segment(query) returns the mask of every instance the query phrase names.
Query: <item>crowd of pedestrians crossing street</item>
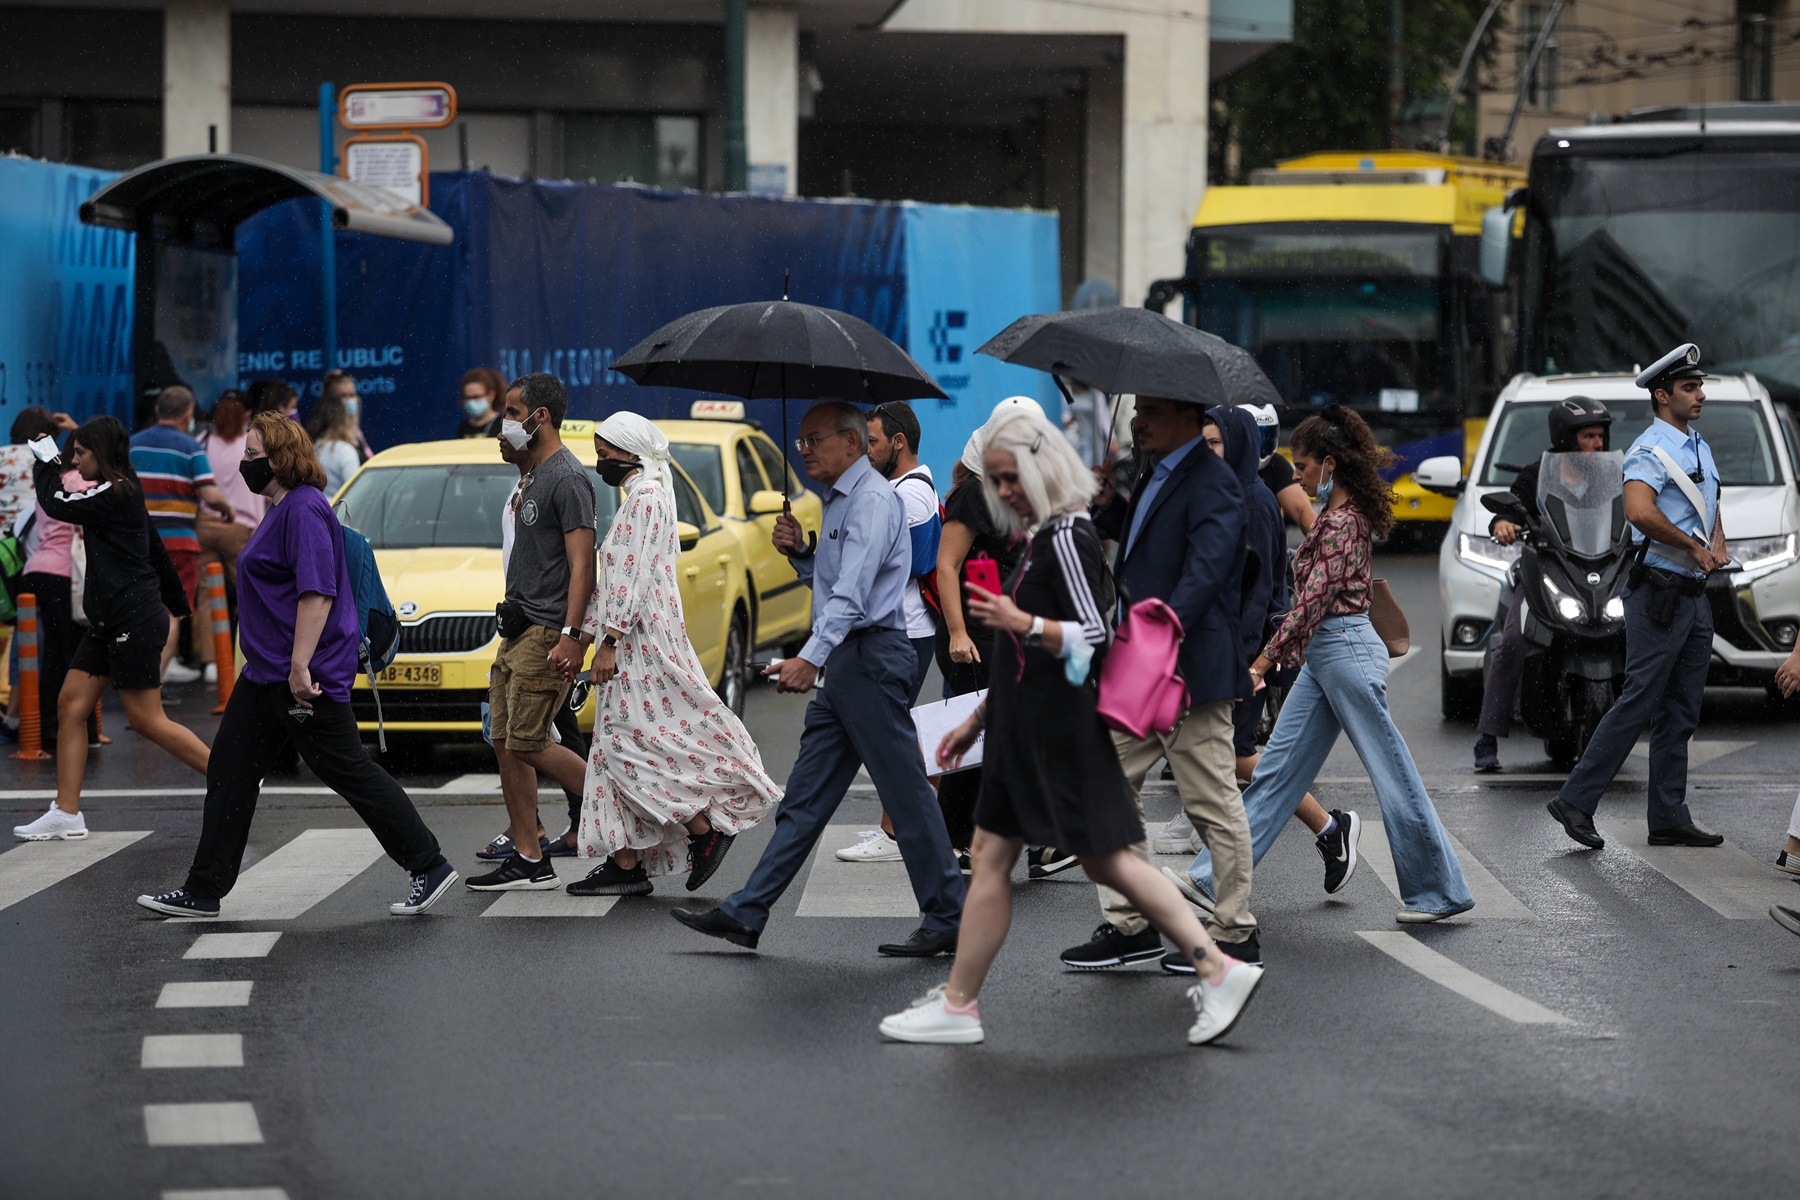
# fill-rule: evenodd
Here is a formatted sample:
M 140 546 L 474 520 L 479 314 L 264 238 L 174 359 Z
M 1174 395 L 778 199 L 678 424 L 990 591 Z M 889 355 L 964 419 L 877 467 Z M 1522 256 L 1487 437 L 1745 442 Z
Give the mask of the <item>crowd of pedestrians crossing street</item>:
M 1065 430 L 1025 396 L 1002 401 L 968 439 L 944 495 L 919 458 L 924 430 L 909 404 L 817 401 L 804 413 L 792 448 L 825 499 L 816 542 L 785 512 L 771 537 L 813 599 L 811 633 L 797 652 L 766 669 L 775 689 L 809 698 L 786 788 L 772 779 L 747 728 L 714 693 L 689 641 L 677 579 L 681 552 L 668 437 L 645 417 L 615 412 L 595 428 L 593 473 L 562 442 L 568 391 L 549 373 L 511 380 L 477 367 L 461 380 L 456 437 L 488 438 L 518 474 L 499 529 L 505 584 L 482 727 L 499 772 L 507 823 L 465 885 L 474 891 L 565 890 L 575 896 L 645 896 L 672 875 L 694 892 L 720 870 L 737 838 L 772 817 L 761 855 L 721 903 L 671 910 L 687 930 L 754 951 L 771 929 L 770 912 L 817 850 L 850 864 L 902 862 L 919 911 L 911 936 L 873 948 L 888 957 L 956 956 L 947 980 L 877 1025 L 893 1041 L 968 1045 L 985 1037 L 978 996 L 1012 921 L 1012 869 L 1025 852 L 1032 881 L 1079 866 L 1098 887 L 1101 923 L 1060 962 L 1084 972 L 1158 961 L 1193 1000 L 1192 1045 L 1230 1033 L 1263 983 L 1265 965 L 1252 898 L 1255 867 L 1293 817 L 1312 834 L 1332 894 L 1357 870 L 1361 816 L 1321 805 L 1310 790 L 1339 735 L 1347 736 L 1372 783 L 1407 925 L 1443 921 L 1475 907 L 1460 861 L 1391 712 L 1374 548 L 1393 525 L 1388 456 L 1357 412 L 1332 404 L 1300 422 L 1283 457 L 1275 410 L 1136 396 L 1130 469 L 1094 413 Z M 101 693 L 116 688 L 132 729 L 207 779 L 202 830 L 186 880 L 137 903 L 179 919 L 227 916 L 264 777 L 295 754 L 365 822 L 408 881 L 392 913 L 422 914 L 461 878 L 407 793 L 364 748 L 349 699 L 368 650 L 354 547 L 328 498 L 370 455 L 355 378 L 333 371 L 302 426 L 294 389 L 269 380 L 221 396 L 203 429 L 187 388 L 165 388 L 136 437 L 111 416 L 76 422 L 38 407 L 20 412 L 0 462 L 0 532 L 20 547 L 7 590 L 36 596 L 45 735 L 56 756 L 56 802 L 14 835 L 39 842 L 83 839 L 82 780 Z M 1703 581 L 1727 562 L 1713 453 L 1698 429 L 1705 398 L 1697 348 L 1682 346 L 1642 373 L 1656 416 L 1625 457 L 1625 511 L 1641 547 L 1627 594 L 1627 686 L 1548 809 L 1572 840 L 1600 850 L 1593 810 L 1632 745 L 1650 728 L 1649 841 L 1701 850 L 1721 844 L 1686 808 L 1687 743 L 1696 728 L 1712 630 Z M 177 656 L 203 557 L 225 568 L 243 659 L 213 748 L 164 713 L 161 686 L 196 676 Z M 1496 770 L 1518 679 L 1518 612 L 1506 615 L 1480 724 L 1476 770 Z M 884 815 L 855 845 L 818 846 L 859 770 L 873 781 Z M 1118 649 L 1142 614 L 1167 612 L 1180 630 L 1167 679 Z M 1557 450 L 1603 451 L 1611 419 L 1602 405 L 1580 400 L 1551 420 Z M 1139 791 L 1159 763 L 1174 780 L 1182 812 L 1147 832 Z M 1141 728 L 1120 716 L 1120 695 L 1179 687 L 1172 718 Z M 913 708 L 953 701 L 967 714 L 922 757 Z M 569 822 L 553 840 L 536 809 L 540 775 L 565 790 Z M 1800 877 L 1800 802 L 1774 867 Z M 596 715 L 591 743 L 574 724 L 571 689 L 592 689 Z M 1257 739 L 1271 682 L 1286 692 L 1263 749 Z M 1185 872 L 1152 867 L 1150 850 L 1195 853 Z M 617 514 L 600 537 L 600 488 L 621 491 Z M 1775 677 L 1784 694 L 1800 690 L 1800 650 Z M 1800 909 L 1776 906 L 1773 918 L 1800 935 Z M 553 860 L 579 858 L 586 873 L 559 878 Z M 1534 465 L 1513 490 L 1535 504 Z M 1497 519 L 1491 534 L 1507 544 L 1519 530 Z M 943 692 L 923 695 L 934 662 Z

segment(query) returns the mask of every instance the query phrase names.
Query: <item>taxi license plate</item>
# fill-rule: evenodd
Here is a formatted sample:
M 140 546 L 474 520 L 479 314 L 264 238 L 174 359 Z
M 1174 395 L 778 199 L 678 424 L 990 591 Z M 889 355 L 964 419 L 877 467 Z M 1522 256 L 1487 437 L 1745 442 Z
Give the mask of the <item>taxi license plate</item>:
M 424 664 L 409 664 L 393 664 L 382 672 L 378 682 L 383 686 L 400 685 L 422 687 L 441 687 L 441 665 L 436 663 Z

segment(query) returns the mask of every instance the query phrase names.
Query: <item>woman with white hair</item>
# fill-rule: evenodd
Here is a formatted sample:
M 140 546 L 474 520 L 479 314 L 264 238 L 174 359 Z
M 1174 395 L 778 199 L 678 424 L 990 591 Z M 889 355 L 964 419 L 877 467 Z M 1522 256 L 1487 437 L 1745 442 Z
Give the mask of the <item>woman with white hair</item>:
M 735 714 L 714 693 L 687 637 L 677 576 L 679 542 L 667 437 L 653 423 L 633 412 L 608 417 L 594 433 L 599 475 L 608 486 L 623 487 L 626 496 L 601 545 L 598 581 L 583 627 L 596 641 L 592 675 L 596 690 L 596 716 L 579 831 L 579 854 L 607 860 L 566 889 L 572 895 L 647 895 L 654 889 L 650 877 L 687 868 L 686 889 L 695 891 L 717 870 L 735 836 L 758 823 L 781 800 L 781 790 L 765 772 L 755 742 Z
M 944 738 L 937 751 L 940 764 L 954 768 L 985 729 L 983 783 L 975 814 L 972 870 L 951 977 L 907 1010 L 884 1019 L 879 1031 L 898 1041 L 962 1045 L 984 1040 L 977 995 L 1011 924 L 1011 870 L 1026 843 L 1054 844 L 1077 856 L 1089 877 L 1126 895 L 1193 966 L 1200 981 L 1187 990 L 1196 1012 L 1187 1040 L 1200 1046 L 1228 1033 L 1260 983 L 1262 968 L 1226 956 L 1206 932 L 1174 885 L 1130 849 L 1145 836 L 1133 795 L 1097 706 L 1097 678 L 1110 636 L 1106 616 L 1115 602 L 1101 544 L 1085 509 L 1097 483 L 1058 429 L 1040 416 L 1009 413 L 985 434 L 984 496 L 997 525 L 1030 534 L 1024 557 L 997 594 L 970 586 L 970 612 L 995 630 L 990 691 L 982 707 Z

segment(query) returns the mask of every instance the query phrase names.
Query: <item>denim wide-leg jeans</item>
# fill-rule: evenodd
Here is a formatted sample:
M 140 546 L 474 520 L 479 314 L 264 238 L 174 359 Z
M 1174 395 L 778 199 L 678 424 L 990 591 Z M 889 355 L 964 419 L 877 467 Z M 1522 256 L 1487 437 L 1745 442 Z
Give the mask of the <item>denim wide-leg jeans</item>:
M 1405 742 L 1392 719 L 1387 702 L 1388 654 L 1365 614 L 1326 617 L 1306 649 L 1307 660 L 1287 695 L 1272 735 L 1243 797 L 1252 835 L 1254 862 L 1260 862 L 1316 779 L 1340 732 L 1347 734 L 1375 789 L 1403 903 L 1409 909 L 1447 915 L 1471 909 L 1474 903 L 1459 864 Z M 1211 895 L 1211 853 L 1202 850 L 1188 870 L 1191 878 Z

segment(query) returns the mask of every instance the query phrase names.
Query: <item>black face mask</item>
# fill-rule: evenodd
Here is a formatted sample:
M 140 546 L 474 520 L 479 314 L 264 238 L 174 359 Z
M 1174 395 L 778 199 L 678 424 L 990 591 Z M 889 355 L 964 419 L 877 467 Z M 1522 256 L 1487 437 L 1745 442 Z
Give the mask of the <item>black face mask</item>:
M 640 469 L 639 464 L 615 459 L 603 459 L 598 462 L 596 469 L 598 474 L 607 485 L 614 487 L 620 487 L 632 473 Z
M 239 465 L 240 476 L 253 493 L 260 494 L 274 481 L 273 465 L 267 457 L 242 461 Z

